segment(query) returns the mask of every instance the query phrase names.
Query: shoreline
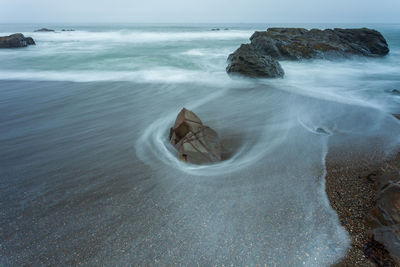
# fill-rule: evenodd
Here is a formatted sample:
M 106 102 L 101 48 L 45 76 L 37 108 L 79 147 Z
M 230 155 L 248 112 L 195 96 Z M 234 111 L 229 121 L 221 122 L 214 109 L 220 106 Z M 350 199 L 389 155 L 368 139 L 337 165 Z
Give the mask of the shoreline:
M 384 174 L 386 170 L 395 168 L 400 169 L 400 150 L 388 158 L 385 158 L 378 150 L 372 149 L 374 153 L 354 150 L 350 151 L 337 151 L 341 149 L 335 148 L 328 152 L 326 159 L 326 168 L 327 172 L 326 177 L 325 190 L 331 206 L 336 212 L 340 222 L 349 234 L 351 241 L 351 245 L 345 256 L 337 263 L 333 265 L 334 267 L 355 266 L 363 266 L 367 267 L 382 266 L 400 266 L 390 256 L 385 249 L 380 251 L 380 259 L 384 260 L 386 264 L 382 265 L 377 264 L 365 255 L 365 248 L 374 243 L 369 232 L 371 228 L 368 223 L 369 214 L 376 204 L 377 191 L 375 187 L 375 183 L 371 178 L 372 175 L 376 175 L 377 172 Z M 372 253 L 376 253 L 375 249 Z

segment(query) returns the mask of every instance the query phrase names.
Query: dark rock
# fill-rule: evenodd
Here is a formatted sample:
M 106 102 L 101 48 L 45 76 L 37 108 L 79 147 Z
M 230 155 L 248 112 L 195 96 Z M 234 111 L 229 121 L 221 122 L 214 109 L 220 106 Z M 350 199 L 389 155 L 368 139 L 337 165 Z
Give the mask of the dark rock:
M 224 28 L 224 30 L 229 30 L 229 28 Z
M 270 28 L 266 31 L 257 31 L 250 37 L 251 43 L 244 49 L 251 52 L 243 53 L 243 45 L 237 50 L 229 56 L 227 72 L 237 72 L 252 77 L 257 77 L 265 75 L 265 77 L 283 77 L 283 71 L 275 60 L 296 60 L 318 58 L 328 58 L 347 57 L 354 55 L 373 57 L 379 57 L 388 54 L 389 50 L 386 40 L 378 31 L 366 28 L 356 29 L 328 29 L 324 30 L 314 29 L 309 30 L 302 28 Z M 260 70 L 264 68 L 271 69 L 276 69 L 276 73 L 264 73 L 257 71 L 255 72 L 250 69 Z M 232 60 L 235 55 L 240 53 L 241 57 L 238 56 L 235 60 L 240 63 L 240 67 L 232 68 Z
M 214 28 L 210 30 L 214 31 L 220 31 L 220 29 L 218 28 Z
M 261 54 L 258 50 L 254 49 L 250 44 L 242 44 L 235 52 L 229 55 L 228 60 L 228 65 L 226 71 L 230 74 L 238 74 L 250 77 L 257 77 L 270 78 L 283 77 L 284 72 L 278 61 L 274 60 L 269 56 Z
M 388 169 L 377 175 L 374 179 L 377 190 L 377 196 L 375 208 L 371 211 L 371 215 L 369 219 L 369 222 L 371 226 L 371 234 L 374 240 L 382 244 L 394 260 L 400 263 L 400 170 L 396 169 L 394 170 Z
M 400 95 L 400 91 L 396 89 L 394 89 L 390 91 L 392 93 L 390 94 L 396 95 Z
M 320 58 L 345 57 L 353 55 L 358 55 L 362 56 L 375 57 L 383 56 L 389 53 L 389 49 L 386 40 L 378 31 L 366 28 L 356 29 L 328 29 L 322 30 L 316 29 L 308 30 L 301 28 L 270 28 L 266 31 L 256 32 L 250 38 L 252 46 L 275 59 L 296 60 L 303 59 Z
M 400 114 L 393 114 L 393 116 L 399 120 L 400 120 Z
M 42 28 L 34 31 L 37 32 L 54 32 L 56 31 L 52 29 Z
M 60 31 L 76 31 L 73 29 L 63 29 Z
M 178 115 L 174 125 L 170 130 L 169 138 L 172 145 L 176 148 L 179 153 L 179 158 L 184 161 L 195 164 L 200 164 L 217 162 L 221 160 L 221 146 L 216 132 L 209 127 L 204 125 L 198 117 L 193 112 L 183 108 Z
M 385 248 L 382 244 L 373 239 L 372 239 L 365 245 L 364 250 L 364 255 L 377 266 L 387 267 L 392 266 L 396 266 L 396 265 L 395 261 L 391 258 L 390 254 Z
M 330 133 L 328 131 L 321 127 L 319 127 L 314 131 L 319 134 L 330 135 Z
M 35 45 L 35 44 L 34 40 L 30 37 L 24 37 L 24 35 L 20 33 L 19 33 L 8 36 L 0 37 L 0 48 L 12 48 L 25 47 L 29 45 Z

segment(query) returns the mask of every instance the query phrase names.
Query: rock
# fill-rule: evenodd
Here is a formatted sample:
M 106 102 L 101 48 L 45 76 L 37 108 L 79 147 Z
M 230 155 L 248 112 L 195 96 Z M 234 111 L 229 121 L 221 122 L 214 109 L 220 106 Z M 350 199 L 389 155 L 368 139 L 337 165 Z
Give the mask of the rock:
M 63 29 L 60 31 L 76 31 L 73 29 Z
M 389 252 L 391 257 L 400 264 L 400 169 L 394 170 L 386 170 L 381 174 L 378 175 L 374 178 L 377 190 L 377 197 L 376 204 L 370 215 L 369 221 L 371 225 L 371 232 L 372 238 L 383 245 L 385 249 Z
M 390 254 L 385 248 L 382 244 L 373 239 L 372 239 L 365 245 L 364 250 L 364 255 L 377 266 L 396 266 L 396 262 L 391 258 Z
M 400 114 L 393 114 L 393 115 L 396 119 L 400 120 Z
M 308 30 L 303 28 L 270 28 L 265 31 L 257 31 L 250 37 L 251 43 L 241 47 L 228 57 L 228 72 L 237 72 L 250 77 L 283 77 L 283 71 L 279 64 L 276 60 L 297 60 L 317 58 L 328 58 L 347 57 L 354 55 L 373 57 L 379 57 L 388 54 L 389 50 L 386 40 L 378 31 L 366 28 L 356 29 L 327 29 L 323 30 L 315 29 Z M 232 67 L 232 62 L 234 62 L 235 67 Z M 272 71 L 261 71 L 267 69 Z
M 270 57 L 271 56 L 263 55 L 249 44 L 242 44 L 235 52 L 229 55 L 228 60 L 228 65 L 226 71 L 230 74 L 238 74 L 250 77 L 259 77 L 268 78 L 283 77 L 284 72 L 278 61 L 275 60 Z
M 214 31 L 220 31 L 220 29 L 218 28 L 214 28 L 210 30 Z
M 229 28 L 224 28 L 224 30 L 229 30 Z
M 174 125 L 170 130 L 169 140 L 179 153 L 179 157 L 181 160 L 189 163 L 198 164 L 212 163 L 221 161 L 221 146 L 216 132 L 209 127 L 204 125 L 197 115 L 191 111 L 183 108 L 178 115 Z
M 29 45 L 35 45 L 35 44 L 34 40 L 30 37 L 24 37 L 24 35 L 20 33 L 19 33 L 8 36 L 0 37 L 0 48 L 12 48 L 25 47 Z
M 340 28 L 322 30 L 316 29 L 308 30 L 301 28 L 270 28 L 266 31 L 256 32 L 250 38 L 252 47 L 253 46 L 264 54 L 268 55 L 275 59 L 282 60 L 295 60 L 317 58 L 347 57 L 352 55 L 356 55 L 372 57 L 377 57 L 387 55 L 389 50 L 386 40 L 378 31 L 366 28 L 356 29 L 338 29 Z
M 56 31 L 52 29 L 42 28 L 34 31 L 37 32 L 54 32 Z
M 400 91 L 396 89 L 394 89 L 390 91 L 392 93 L 390 94 L 396 95 L 400 95 Z

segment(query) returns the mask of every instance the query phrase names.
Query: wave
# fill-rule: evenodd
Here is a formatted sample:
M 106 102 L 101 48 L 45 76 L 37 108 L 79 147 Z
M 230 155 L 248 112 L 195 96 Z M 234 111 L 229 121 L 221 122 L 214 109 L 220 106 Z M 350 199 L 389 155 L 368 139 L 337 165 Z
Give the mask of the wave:
M 100 32 L 84 31 L 62 32 L 48 33 L 28 32 L 24 32 L 25 35 L 33 37 L 37 42 L 102 42 L 125 43 L 144 43 L 165 42 L 188 41 L 198 41 L 203 40 L 207 41 L 216 40 L 241 40 L 246 41 L 253 32 L 245 30 L 213 31 L 169 32 L 123 31 L 108 31 Z M 6 35 L 13 33 L 2 33 Z

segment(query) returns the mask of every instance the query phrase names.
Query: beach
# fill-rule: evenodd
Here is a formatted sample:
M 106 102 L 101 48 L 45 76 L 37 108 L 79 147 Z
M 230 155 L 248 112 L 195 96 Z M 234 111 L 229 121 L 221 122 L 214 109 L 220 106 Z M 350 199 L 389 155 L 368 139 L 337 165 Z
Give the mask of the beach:
M 390 52 L 385 58 L 349 58 L 338 60 L 280 61 L 286 75 L 281 79 L 258 79 L 232 78 L 225 72 L 227 56 L 249 38 L 255 30 L 266 30 L 266 24 L 182 25 L 135 24 L 85 25 L 45 25 L 57 32 L 33 32 L 44 25 L 16 24 L 0 24 L 1 35 L 19 32 L 34 39 L 37 44 L 24 48 L 0 50 L 0 165 L 0 219 L 3 223 L 1 229 L 0 266 L 32 265 L 50 266 L 59 265 L 174 265 L 331 266 L 348 255 L 345 261 L 354 264 L 367 264 L 360 251 L 366 240 L 363 220 L 371 206 L 372 186 L 362 178 L 398 153 L 400 124 L 392 114 L 400 112 L 400 99 L 395 90 L 400 88 L 399 64 L 400 60 L 400 25 L 341 25 L 345 27 L 369 26 L 379 29 L 388 41 Z M 184 107 L 196 113 L 204 123 L 218 133 L 222 148 L 222 161 L 214 164 L 192 165 L 180 161 L 168 138 L 178 112 Z M 295 25 L 324 28 L 338 25 Z

